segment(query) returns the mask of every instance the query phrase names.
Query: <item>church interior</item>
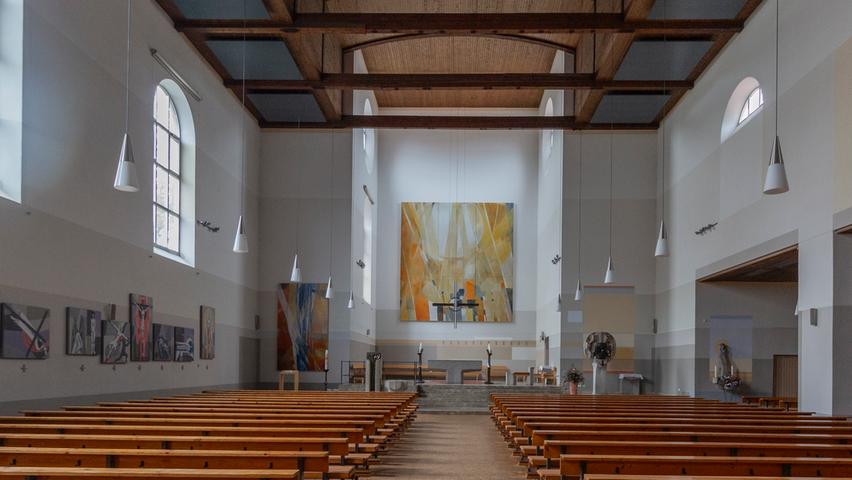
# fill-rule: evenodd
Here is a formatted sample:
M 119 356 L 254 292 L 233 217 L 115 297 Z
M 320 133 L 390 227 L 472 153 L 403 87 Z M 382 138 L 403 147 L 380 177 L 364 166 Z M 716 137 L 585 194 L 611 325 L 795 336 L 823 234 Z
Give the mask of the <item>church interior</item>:
M 0 479 L 582 479 L 586 480 L 852 478 L 852 348 L 852 0 L 0 0 Z

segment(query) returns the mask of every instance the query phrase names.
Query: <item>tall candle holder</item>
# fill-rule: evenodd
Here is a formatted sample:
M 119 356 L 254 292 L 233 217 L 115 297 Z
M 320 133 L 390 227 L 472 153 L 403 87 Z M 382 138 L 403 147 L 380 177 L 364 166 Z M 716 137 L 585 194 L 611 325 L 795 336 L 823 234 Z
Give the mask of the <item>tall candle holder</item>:
M 328 391 L 328 374 L 329 370 L 326 366 L 324 369 L 324 391 Z
M 492 351 L 489 344 L 487 350 L 486 348 L 487 356 L 486 381 L 484 383 L 488 385 L 494 384 L 491 379 L 492 360 L 491 362 L 492 355 Z

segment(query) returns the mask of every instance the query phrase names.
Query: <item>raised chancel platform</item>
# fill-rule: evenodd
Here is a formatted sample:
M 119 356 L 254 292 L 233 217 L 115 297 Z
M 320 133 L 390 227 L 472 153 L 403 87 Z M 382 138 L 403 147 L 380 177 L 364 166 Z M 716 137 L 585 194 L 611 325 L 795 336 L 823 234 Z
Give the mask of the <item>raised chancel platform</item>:
M 420 409 L 427 412 L 470 413 L 488 412 L 491 393 L 555 394 L 562 394 L 562 388 L 558 386 L 525 386 L 470 384 L 459 385 L 447 384 L 435 384 L 426 383 L 417 386 L 420 394 L 418 401 Z

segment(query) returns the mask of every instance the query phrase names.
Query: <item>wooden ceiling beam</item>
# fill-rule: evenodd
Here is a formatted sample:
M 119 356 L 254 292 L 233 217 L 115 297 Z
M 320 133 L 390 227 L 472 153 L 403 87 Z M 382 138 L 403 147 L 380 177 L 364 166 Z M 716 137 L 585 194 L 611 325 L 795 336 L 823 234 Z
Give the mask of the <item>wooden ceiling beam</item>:
M 465 37 L 488 38 L 521 42 L 573 53 L 575 49 L 573 46 L 560 43 L 545 39 L 526 35 L 502 33 L 479 33 L 457 32 L 449 32 L 445 33 L 411 33 L 396 35 L 368 40 L 351 45 L 344 48 L 344 53 L 352 52 L 356 50 L 361 50 L 377 46 L 400 42 L 430 38 L 457 37 Z
M 175 21 L 175 28 L 180 31 L 200 31 L 209 35 L 226 35 L 247 31 L 254 34 L 299 33 L 314 32 L 349 34 L 449 33 L 454 32 L 497 34 L 589 33 L 594 32 L 625 33 L 640 33 L 650 35 L 677 34 L 700 35 L 712 35 L 725 32 L 736 33 L 744 28 L 744 19 L 725 19 L 649 20 L 631 15 L 633 11 L 650 11 L 650 7 L 644 8 L 646 4 L 653 4 L 653 0 L 633 0 L 634 10 L 629 9 L 624 15 L 620 13 L 521 13 L 477 14 L 333 13 L 298 13 L 291 22 L 274 19 L 250 19 L 245 22 L 241 19 L 184 19 Z
M 667 90 L 679 90 L 692 88 L 692 81 L 632 80 L 598 80 L 591 74 L 550 74 L 528 73 L 490 74 L 324 74 L 317 80 L 245 80 L 248 91 L 278 92 L 314 90 L 320 89 L 367 90 L 444 90 L 519 89 L 583 89 L 651 92 L 661 92 L 664 86 Z M 225 81 L 227 86 L 241 86 L 241 79 Z
M 597 80 L 609 80 L 613 79 L 632 44 L 637 32 L 625 32 L 610 33 L 606 39 L 606 48 L 598 46 L 593 49 L 593 55 L 597 56 L 594 63 L 597 67 L 596 76 Z M 604 91 L 600 90 L 592 90 L 585 94 L 577 97 L 576 114 L 578 120 L 582 122 L 589 122 L 603 99 Z M 650 12 L 654 4 L 654 0 L 632 0 L 624 13 L 625 22 L 649 22 L 645 19 Z M 599 39 L 596 34 L 591 41 L 596 43 Z M 672 21 L 667 21 L 663 24 L 667 26 L 672 25 Z M 650 36 L 655 33 L 647 32 Z
M 579 124 L 574 117 L 566 116 L 432 116 L 408 115 L 380 115 L 376 116 L 344 115 L 338 121 L 309 123 L 303 122 L 265 122 L 260 126 L 265 129 L 338 129 L 361 128 L 400 129 L 452 129 L 501 130 L 522 129 L 589 130 L 608 130 L 612 128 L 619 130 L 655 130 L 657 126 L 652 124 L 619 124 L 613 125 Z
M 296 36 L 284 34 L 280 29 L 275 33 L 286 45 L 302 77 L 311 80 L 319 80 L 325 71 L 340 72 L 342 67 L 342 52 L 337 39 L 332 37 L 324 38 L 322 33 L 308 33 Z M 320 89 L 315 89 L 311 91 L 327 122 L 339 120 L 342 110 L 341 95 L 339 91 Z M 283 25 L 293 25 L 295 18 L 295 0 L 262 0 L 273 22 Z M 245 21 L 239 20 L 240 24 Z

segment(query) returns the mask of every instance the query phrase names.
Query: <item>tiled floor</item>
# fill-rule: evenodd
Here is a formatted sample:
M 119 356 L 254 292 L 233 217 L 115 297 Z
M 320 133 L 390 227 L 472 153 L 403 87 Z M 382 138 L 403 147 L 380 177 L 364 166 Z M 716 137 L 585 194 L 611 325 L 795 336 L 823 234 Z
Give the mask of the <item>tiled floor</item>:
M 487 480 L 500 479 L 525 479 L 525 469 L 519 465 L 488 415 L 419 413 L 417 418 L 403 437 L 392 445 L 389 452 L 381 456 L 381 464 L 373 466 L 373 475 L 367 478 L 380 480 L 389 479 L 426 480 L 445 479 Z

